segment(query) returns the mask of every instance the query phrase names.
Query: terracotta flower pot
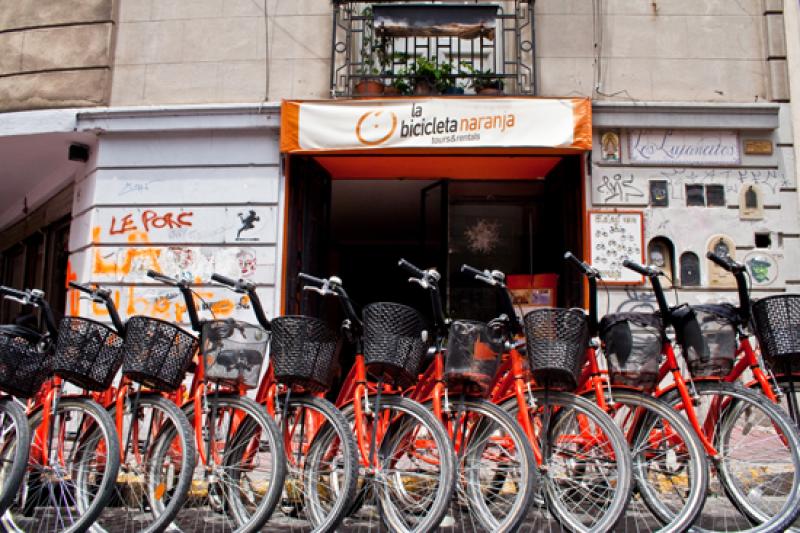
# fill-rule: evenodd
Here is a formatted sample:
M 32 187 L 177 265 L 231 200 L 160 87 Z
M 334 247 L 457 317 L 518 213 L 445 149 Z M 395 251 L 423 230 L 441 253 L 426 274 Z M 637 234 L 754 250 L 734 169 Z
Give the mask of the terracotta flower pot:
M 385 86 L 383 93 L 384 96 L 401 96 L 401 91 L 396 87 L 389 85 L 390 86 Z
M 353 96 L 369 97 L 374 96 L 383 96 L 385 88 L 384 84 L 374 80 L 362 80 L 354 86 L 353 92 Z
M 416 80 L 414 88 L 414 95 L 419 96 L 423 96 L 439 94 L 436 90 L 435 86 L 426 80 Z
M 482 96 L 496 96 L 505 95 L 502 89 L 491 87 L 484 87 L 475 93 Z

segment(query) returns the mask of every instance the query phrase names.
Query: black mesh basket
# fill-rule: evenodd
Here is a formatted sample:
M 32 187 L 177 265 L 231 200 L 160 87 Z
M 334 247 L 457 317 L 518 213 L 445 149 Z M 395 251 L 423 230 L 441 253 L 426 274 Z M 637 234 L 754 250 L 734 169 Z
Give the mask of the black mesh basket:
M 125 335 L 123 373 L 131 379 L 154 389 L 170 392 L 179 388 L 198 348 L 198 342 L 195 337 L 171 323 L 161 320 L 143 316 L 134 316 L 127 321 Z
M 272 337 L 270 345 L 270 355 L 276 380 L 284 384 L 301 387 L 312 392 L 329 390 L 336 368 L 336 357 L 338 342 L 338 335 L 327 326 L 325 322 L 314 317 L 298 315 L 276 317 L 271 323 Z
M 793 366 L 800 355 L 800 295 L 787 295 L 772 296 L 760 299 L 753 304 L 752 311 L 755 329 L 762 355 L 771 364 L 777 364 L 780 369 L 787 363 Z
M 693 307 L 704 342 L 707 359 L 703 360 L 688 361 L 690 372 L 697 377 L 724 377 L 730 373 L 735 361 L 737 349 L 737 336 L 735 324 L 738 319 L 735 310 L 726 305 L 697 305 Z
M 201 351 L 203 358 L 205 379 L 211 382 L 238 387 L 255 388 L 258 384 L 269 338 L 268 333 L 261 327 L 231 319 L 226 320 L 215 320 L 204 322 L 201 334 Z
M 464 320 L 456 320 L 450 325 L 445 363 L 444 376 L 448 386 L 455 392 L 463 391 L 468 393 L 483 394 L 488 393 L 498 368 L 500 357 L 503 351 L 504 339 L 502 333 L 491 329 L 483 322 Z
M 99 391 L 106 390 L 111 384 L 122 363 L 123 355 L 123 339 L 111 328 L 97 321 L 76 317 L 65 317 L 60 323 L 57 343 L 53 358 L 53 369 L 54 373 L 84 389 Z
M 0 326 L 0 390 L 9 394 L 22 398 L 29 398 L 34 396 L 48 378 L 52 376 L 52 358 L 49 349 L 40 343 L 41 337 L 39 333 L 20 326 Z
M 528 312 L 524 317 L 524 322 L 527 345 L 527 353 L 532 373 L 538 385 L 573 390 L 577 387 L 582 367 L 584 363 L 588 344 L 588 322 L 582 310 L 553 308 L 540 308 Z
M 364 332 L 364 351 L 365 361 L 371 373 L 401 387 L 409 386 L 416 382 L 420 365 L 426 353 L 427 345 L 423 337 L 425 322 L 422 316 L 415 310 L 405 305 L 388 302 L 377 302 L 365 306 L 363 310 Z
M 692 307 L 684 304 L 670 310 L 672 323 L 675 330 L 676 339 L 681 349 L 683 356 L 687 363 L 689 371 L 693 377 L 710 377 L 726 375 L 725 362 L 721 359 L 713 360 L 711 350 L 704 337 L 697 311 Z
M 606 315 L 600 323 L 600 336 L 608 365 L 609 377 L 612 384 L 636 387 L 649 392 L 655 389 L 661 360 L 662 336 L 663 329 L 661 319 L 656 314 L 631 312 Z

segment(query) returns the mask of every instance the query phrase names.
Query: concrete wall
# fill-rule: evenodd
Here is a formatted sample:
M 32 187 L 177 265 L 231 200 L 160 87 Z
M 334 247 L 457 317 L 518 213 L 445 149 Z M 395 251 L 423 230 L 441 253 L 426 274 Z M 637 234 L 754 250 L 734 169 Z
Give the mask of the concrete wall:
M 152 113 L 87 114 L 79 118 L 79 129 L 104 128 L 86 175 L 76 183 L 69 245 L 71 274 L 77 281 L 98 283 L 112 290 L 123 318 L 137 313 L 187 323 L 184 301 L 174 289 L 155 283 L 145 275 L 148 268 L 196 282 L 203 317 L 254 319 L 248 299 L 209 283 L 213 272 L 254 281 L 268 315 L 274 316 L 280 262 L 276 259 L 282 236 L 282 195 L 278 163 L 277 119 L 267 110 L 268 118 L 254 106 L 225 114 L 226 110 L 208 113 L 201 110 L 171 111 L 167 117 Z M 107 319 L 105 309 L 72 295 L 67 312 Z M 193 127 L 201 120 L 207 129 Z
M 750 102 L 769 99 L 764 1 L 760 0 L 725 1 L 667 0 L 608 0 L 601 2 L 578 0 L 537 0 L 536 19 L 539 86 L 541 95 L 582 95 L 600 99 L 667 101 Z M 600 4 L 600 11 L 592 11 L 595 4 Z
M 112 0 L 16 0 L 3 3 L 0 9 L 0 112 L 41 108 L 94 106 L 107 104 L 109 100 L 114 37 L 114 4 Z
M 147 104 L 276 101 L 287 97 L 316 98 L 328 95 L 331 19 L 331 4 L 326 0 L 285 1 L 269 0 L 120 0 L 118 42 L 111 105 L 138 105 Z

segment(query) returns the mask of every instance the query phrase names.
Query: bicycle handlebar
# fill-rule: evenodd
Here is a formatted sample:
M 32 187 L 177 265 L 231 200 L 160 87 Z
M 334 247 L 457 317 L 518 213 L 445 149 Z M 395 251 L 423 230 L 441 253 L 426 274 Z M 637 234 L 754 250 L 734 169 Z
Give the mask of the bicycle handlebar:
M 746 266 L 727 256 L 723 256 L 710 251 L 706 255 L 707 258 L 725 270 L 733 274 L 737 284 L 739 303 L 737 311 L 743 324 L 748 324 L 750 319 L 750 296 L 747 287 L 747 282 L 745 278 Z
M 21 291 L 13 288 L 4 286 L 0 286 L 0 293 L 4 296 L 8 296 L 20 300 L 25 301 L 29 300 L 29 293 L 25 291 Z
M 316 277 L 300 272 L 298 275 L 298 279 L 304 280 L 314 284 L 320 287 L 324 286 L 328 280 Z
M 505 278 L 505 274 L 497 269 L 490 272 L 487 270 L 482 271 L 467 264 L 462 264 L 461 268 L 461 272 L 470 274 L 477 280 L 496 288 L 499 292 L 501 300 L 501 308 L 506 321 L 512 334 L 520 334 L 523 330 L 516 313 L 512 299 L 508 289 L 504 282 Z
M 601 278 L 599 271 L 585 262 L 579 259 L 570 251 L 566 251 L 564 255 L 564 259 L 576 266 L 588 280 L 589 288 L 589 322 L 590 334 L 593 338 L 598 332 L 599 328 L 598 324 L 597 301 L 597 280 Z
M 625 259 L 622 263 L 625 267 L 638 273 L 648 278 L 655 294 L 661 316 L 662 321 L 665 327 L 671 324 L 671 312 L 666 300 L 665 294 L 658 278 L 664 273 L 655 267 L 645 266 L 629 260 Z
M 662 274 L 662 271 L 656 268 L 639 264 L 635 262 L 625 259 L 622 263 L 623 266 L 640 274 L 646 277 L 650 278 L 654 278 Z
M 401 258 L 398 262 L 398 266 L 402 268 L 413 275 L 422 278 L 426 277 L 426 272 L 406 260 Z
M 118 334 L 124 337 L 124 332 L 125 326 L 120 317 L 111 296 L 111 291 L 107 289 L 98 286 L 94 287 L 72 281 L 68 281 L 68 286 L 87 294 L 92 301 L 104 304 L 109 312 L 109 316 Z
M 441 336 L 445 335 L 447 328 L 447 320 L 444 314 L 438 283 L 441 278 L 440 274 L 434 269 L 423 270 L 406 260 L 401 258 L 397 265 L 413 275 L 408 281 L 417 284 L 429 292 L 433 310 L 434 326 L 438 334 Z
M 486 271 L 482 271 L 466 264 L 462 264 L 461 268 L 461 272 L 464 273 L 471 274 L 475 276 L 486 276 L 487 272 Z
M 183 296 L 189 316 L 191 326 L 193 330 L 199 333 L 202 328 L 194 301 L 190 282 L 170 277 L 150 269 L 145 275 L 155 280 L 178 288 Z
M 706 255 L 707 258 L 725 270 L 732 273 L 744 272 L 746 267 L 742 264 L 735 261 L 728 256 L 723 256 L 710 251 Z
M 271 325 L 264 312 L 263 307 L 257 294 L 255 284 L 250 281 L 241 279 L 235 280 L 226 276 L 216 273 L 212 273 L 210 279 L 227 287 L 237 293 L 245 293 L 249 296 L 253 311 L 259 324 L 266 330 L 271 330 Z

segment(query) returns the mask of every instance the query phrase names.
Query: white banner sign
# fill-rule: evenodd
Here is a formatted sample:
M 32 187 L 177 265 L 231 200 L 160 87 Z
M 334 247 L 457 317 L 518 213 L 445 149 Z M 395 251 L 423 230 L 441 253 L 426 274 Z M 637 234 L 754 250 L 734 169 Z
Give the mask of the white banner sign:
M 734 165 L 740 163 L 739 135 L 732 131 L 699 130 L 630 130 L 628 134 L 629 142 L 629 155 L 631 163 L 650 164 L 699 165 Z
M 282 130 L 281 151 L 359 150 L 386 148 L 526 147 L 554 147 L 591 149 L 591 105 L 586 99 L 469 98 L 392 99 L 337 102 L 284 102 L 285 115 Z

